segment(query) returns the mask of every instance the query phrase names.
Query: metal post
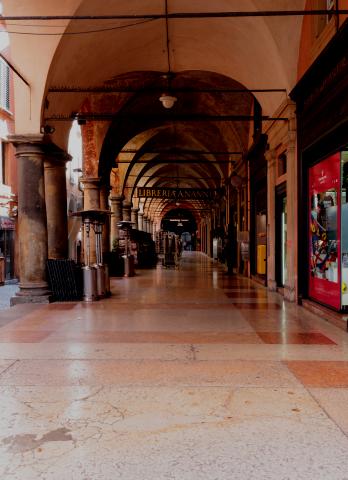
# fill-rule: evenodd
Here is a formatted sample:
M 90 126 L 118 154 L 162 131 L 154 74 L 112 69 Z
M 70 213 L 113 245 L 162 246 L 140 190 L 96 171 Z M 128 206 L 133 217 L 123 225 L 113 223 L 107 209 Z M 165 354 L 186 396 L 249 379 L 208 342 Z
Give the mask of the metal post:
M 96 258 L 97 262 L 95 266 L 97 271 L 97 294 L 99 298 L 104 298 L 106 293 L 105 290 L 105 270 L 104 266 L 102 262 L 102 243 L 101 239 L 102 231 L 102 224 L 98 220 L 94 220 L 93 225 L 92 223 L 95 234 L 96 244 Z
M 97 294 L 97 273 L 95 267 L 90 265 L 90 230 L 91 222 L 89 218 L 85 218 L 83 222 L 84 229 L 86 234 L 85 262 L 85 266 L 82 267 L 83 273 L 83 297 L 84 301 L 89 302 L 94 301 L 98 299 Z

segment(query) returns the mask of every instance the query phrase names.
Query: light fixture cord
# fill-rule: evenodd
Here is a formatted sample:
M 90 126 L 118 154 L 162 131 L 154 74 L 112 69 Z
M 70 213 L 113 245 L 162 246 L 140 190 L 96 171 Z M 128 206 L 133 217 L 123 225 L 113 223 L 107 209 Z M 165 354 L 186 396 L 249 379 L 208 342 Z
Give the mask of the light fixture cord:
M 170 50 L 169 31 L 168 12 L 168 0 L 165 0 L 165 12 L 166 32 L 166 43 L 167 53 L 168 73 L 168 88 L 170 84 L 171 65 L 170 62 Z

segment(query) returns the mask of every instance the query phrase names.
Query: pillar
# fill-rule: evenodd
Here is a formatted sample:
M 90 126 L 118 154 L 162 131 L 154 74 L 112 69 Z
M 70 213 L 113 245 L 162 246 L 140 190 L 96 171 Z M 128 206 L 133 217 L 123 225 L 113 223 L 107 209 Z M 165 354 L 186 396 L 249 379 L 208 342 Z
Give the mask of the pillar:
M 143 231 L 144 229 L 144 213 L 142 212 L 138 212 L 138 227 L 139 231 Z
M 265 155 L 267 162 L 267 241 L 268 245 L 267 252 L 267 285 L 269 290 L 273 291 L 277 291 L 276 272 L 276 260 L 275 256 L 276 246 L 276 213 L 275 196 L 276 174 L 276 151 L 274 149 L 266 151 Z
M 102 236 L 102 245 L 103 255 L 110 253 L 110 218 L 107 214 L 103 227 Z M 110 210 L 109 205 L 109 187 L 103 184 L 100 188 L 100 208 L 103 210 Z
M 68 238 L 67 205 L 66 172 L 66 161 L 71 160 L 71 156 L 56 146 L 51 144 L 44 162 L 45 195 L 47 218 L 48 246 L 48 258 L 53 259 L 65 259 L 69 257 Z
M 50 295 L 46 276 L 47 246 L 47 224 L 45 199 L 44 176 L 45 145 L 43 141 L 43 135 L 13 135 L 8 138 L 16 146 L 16 156 L 18 160 L 18 229 L 19 251 L 19 268 L 20 276 L 19 291 L 16 296 L 11 298 L 11 305 L 22 303 L 49 303 Z
M 85 177 L 80 180 L 83 185 L 84 197 L 84 210 L 89 210 L 100 209 L 100 177 L 92 178 Z M 90 261 L 92 264 L 96 262 L 96 248 L 95 235 L 92 227 L 90 233 Z M 86 244 L 84 238 L 84 245 Z
M 211 216 L 209 216 L 207 226 L 207 254 L 209 257 L 213 257 L 213 250 L 212 245 L 213 241 L 212 236 L 212 220 Z
M 131 202 L 125 201 L 124 201 L 122 206 L 122 210 L 123 220 L 126 221 L 131 221 L 131 210 L 132 206 Z
M 144 218 L 144 230 L 147 234 L 149 230 L 149 220 L 145 215 Z
M 119 230 L 117 224 L 123 219 L 122 214 L 122 202 L 123 196 L 111 196 L 110 200 L 111 204 L 111 213 L 112 213 L 110 221 L 111 225 L 110 232 L 111 248 L 113 249 L 115 246 L 115 242 L 118 242 L 119 238 Z
M 132 227 L 134 229 L 138 229 L 138 216 L 139 208 L 132 208 L 131 211 L 131 220 L 133 224 Z
M 296 301 L 298 295 L 297 290 L 298 273 L 297 266 L 298 250 L 297 252 L 298 222 L 297 212 L 298 198 L 297 169 L 296 132 L 296 119 L 294 113 L 290 117 L 288 137 L 287 154 L 287 276 L 284 287 L 284 297 L 290 301 Z M 307 235 L 306 231 L 301 234 Z

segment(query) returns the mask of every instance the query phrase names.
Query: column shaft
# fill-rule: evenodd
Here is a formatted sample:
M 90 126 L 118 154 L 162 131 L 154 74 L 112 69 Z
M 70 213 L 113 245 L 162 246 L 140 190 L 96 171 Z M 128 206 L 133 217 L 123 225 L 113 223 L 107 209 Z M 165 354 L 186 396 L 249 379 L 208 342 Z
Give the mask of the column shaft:
M 52 151 L 49 157 L 45 159 L 44 165 L 45 187 L 45 194 L 47 217 L 48 245 L 48 258 L 53 259 L 61 259 L 68 258 L 68 233 L 67 210 L 66 168 L 66 163 L 71 157 L 61 150 L 56 147 L 56 151 Z
M 276 173 L 276 153 L 273 149 L 267 151 L 265 155 L 267 162 L 267 224 L 267 240 L 268 244 L 267 259 L 267 285 L 269 290 L 273 291 L 277 291 L 276 272 L 276 214 L 275 195 Z
M 139 208 L 132 208 L 131 211 L 131 220 L 133 224 L 132 227 L 134 229 L 138 229 L 138 216 Z
M 84 197 L 84 210 L 95 209 L 100 209 L 100 178 L 88 178 L 85 177 L 80 180 L 83 185 Z M 96 262 L 96 243 L 95 234 L 92 228 L 90 234 L 90 261 L 92 264 Z M 84 237 L 84 245 L 86 245 L 85 236 Z
M 102 238 L 102 245 L 103 255 L 110 253 L 110 218 L 108 214 L 105 220 L 105 224 L 103 225 Z M 100 189 L 100 208 L 104 210 L 109 210 L 109 189 L 106 185 L 102 185 Z
M 287 276 L 284 287 L 284 295 L 287 300 L 292 301 L 296 301 L 298 293 L 297 291 L 298 277 L 297 258 L 298 260 L 298 228 L 297 207 L 298 203 L 297 168 L 296 134 L 296 128 L 294 116 L 291 122 L 290 120 L 290 127 L 291 129 L 288 134 L 287 163 Z
M 20 289 L 16 296 L 11 299 L 11 304 L 24 303 L 46 303 L 50 300 L 46 272 L 47 250 L 47 227 L 45 197 L 44 174 L 45 145 L 43 144 L 41 135 L 28 135 L 26 136 L 14 136 L 10 137 L 16 148 L 16 156 L 18 160 L 18 228 L 19 250 Z
M 138 212 L 138 227 L 139 231 L 143 231 L 144 229 L 143 221 L 144 219 L 144 213 L 142 212 Z
M 130 202 L 126 201 L 124 201 L 122 207 L 123 222 L 124 221 L 131 221 L 131 211 L 132 205 Z
M 111 211 L 112 215 L 110 220 L 111 222 L 111 233 L 110 231 L 111 248 L 113 249 L 115 245 L 114 246 L 115 241 L 119 241 L 119 230 L 117 226 L 118 223 L 123 220 L 122 213 L 122 197 L 120 196 L 113 196 L 110 198 L 111 204 Z

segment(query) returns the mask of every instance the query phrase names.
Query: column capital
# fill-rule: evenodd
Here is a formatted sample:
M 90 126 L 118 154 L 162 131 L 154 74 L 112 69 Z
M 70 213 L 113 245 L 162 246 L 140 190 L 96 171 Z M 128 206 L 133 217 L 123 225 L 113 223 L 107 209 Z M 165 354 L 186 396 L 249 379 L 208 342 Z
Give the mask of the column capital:
M 100 177 L 82 177 L 80 180 L 80 181 L 83 185 L 84 190 L 87 189 L 95 189 L 100 187 L 100 183 L 101 179 Z
M 16 146 L 18 145 L 25 144 L 35 144 L 40 143 L 41 145 L 44 141 L 44 134 L 23 134 L 17 135 L 19 134 L 8 135 L 8 140 Z
M 55 168 L 58 166 L 66 167 L 65 166 L 67 162 L 72 160 L 72 156 L 62 149 L 53 143 L 44 147 L 45 154 L 44 165 L 45 169 L 50 168 Z
M 139 208 L 133 208 L 130 210 L 134 213 L 138 213 L 139 212 Z
M 41 134 L 30 134 L 26 135 L 9 135 L 8 139 L 16 148 L 16 152 L 15 154 L 17 158 L 21 158 L 26 157 L 33 155 L 40 156 L 44 157 L 44 136 Z
M 110 201 L 113 202 L 122 202 L 124 198 L 123 196 L 117 196 L 114 195 L 110 196 Z
M 139 211 L 138 214 L 139 215 L 137 216 L 144 217 L 144 212 Z
M 127 208 L 125 209 L 130 208 L 131 210 L 132 206 L 132 203 L 130 201 L 126 200 L 127 201 L 123 201 L 123 208 Z

